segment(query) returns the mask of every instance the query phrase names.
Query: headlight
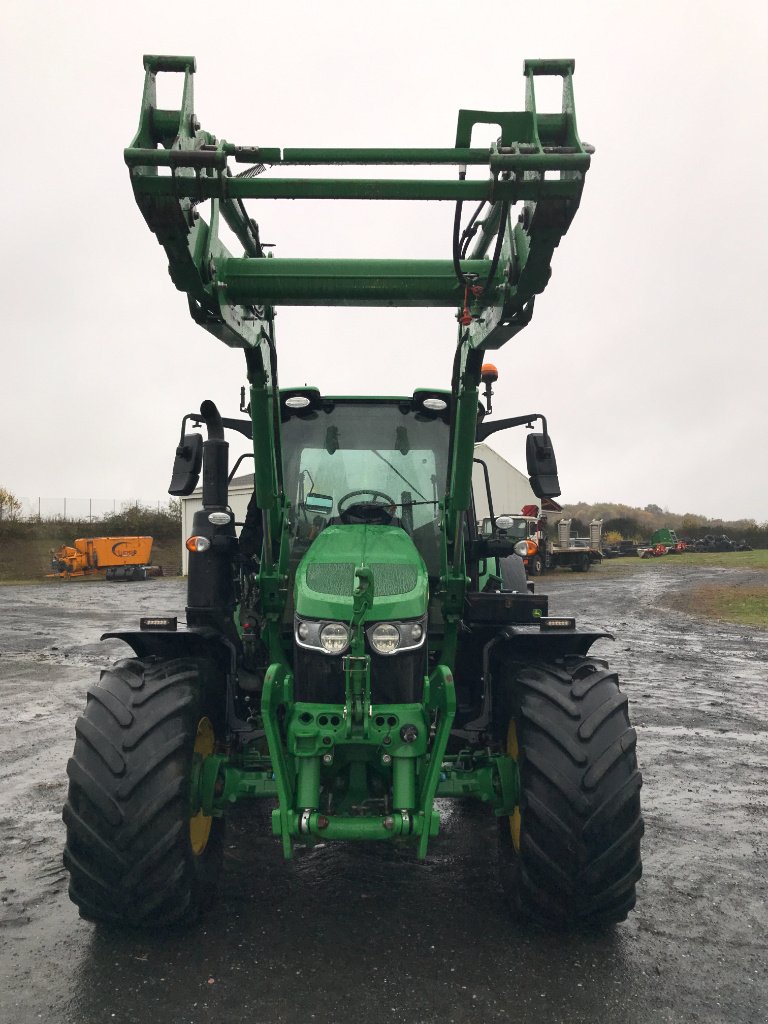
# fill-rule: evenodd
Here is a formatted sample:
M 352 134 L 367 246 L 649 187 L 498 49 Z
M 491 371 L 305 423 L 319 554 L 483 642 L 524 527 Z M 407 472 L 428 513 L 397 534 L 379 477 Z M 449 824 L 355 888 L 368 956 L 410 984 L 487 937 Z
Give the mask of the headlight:
M 415 650 L 423 645 L 425 638 L 426 618 L 416 620 L 377 623 L 366 630 L 369 645 L 376 654 L 383 655 L 390 655 L 402 652 Z
M 526 540 L 521 540 L 514 545 L 514 553 L 522 557 L 527 557 L 529 553 L 528 548 L 528 544 Z
M 386 655 L 394 653 L 400 645 L 400 634 L 398 628 L 389 623 L 381 623 L 373 628 L 369 634 L 370 643 L 374 650 L 379 654 Z
M 349 629 L 344 623 L 302 619 L 296 615 L 294 622 L 294 635 L 296 643 L 303 648 L 317 651 L 324 654 L 334 655 L 343 654 L 349 646 Z
M 349 643 L 349 632 L 345 624 L 332 622 L 325 625 L 320 631 L 319 637 L 322 648 L 329 654 L 341 654 L 347 647 Z
M 379 655 L 390 655 L 406 651 L 412 651 L 423 646 L 426 638 L 426 617 L 415 620 L 375 623 L 366 628 L 367 640 L 371 650 Z M 350 643 L 350 630 L 346 623 L 323 620 L 305 619 L 295 615 L 294 624 L 294 638 L 297 645 L 302 648 L 330 655 L 342 655 L 348 650 Z

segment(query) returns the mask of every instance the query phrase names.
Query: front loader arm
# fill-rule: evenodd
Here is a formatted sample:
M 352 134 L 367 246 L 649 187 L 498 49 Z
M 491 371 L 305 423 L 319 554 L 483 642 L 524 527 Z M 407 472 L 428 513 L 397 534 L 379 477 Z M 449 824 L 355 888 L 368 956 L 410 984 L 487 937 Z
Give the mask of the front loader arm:
M 219 222 L 222 217 L 241 243 L 246 257 L 257 259 L 264 257 L 256 225 L 248 217 L 241 200 L 224 196 L 214 197 L 208 223 L 201 217 L 197 208 L 199 202 L 191 193 L 197 179 L 210 173 L 217 154 L 216 139 L 209 133 L 201 130 L 194 111 L 193 93 L 195 62 L 193 57 L 144 56 L 145 80 L 138 131 L 125 154 L 137 203 L 148 225 L 165 249 L 171 278 L 178 289 L 187 293 L 191 316 L 202 326 L 228 345 L 242 347 L 258 345 L 260 336 L 258 320 L 272 321 L 272 310 L 264 310 L 256 317 L 251 310 L 232 303 L 221 294 L 219 270 L 230 254 L 219 238 Z M 162 72 L 184 73 L 184 82 L 179 110 L 161 110 L 156 105 L 156 76 Z M 173 184 L 171 190 L 159 191 L 153 186 L 163 182 Z M 159 168 L 170 169 L 170 177 L 162 178 Z
M 271 322 L 274 305 L 447 306 L 465 310 L 471 319 L 469 340 L 473 348 L 498 348 L 529 321 L 533 298 L 546 287 L 552 254 L 577 209 L 591 153 L 577 135 L 572 85 L 573 61 L 526 61 L 526 110 L 521 112 L 460 111 L 455 146 L 443 148 L 288 148 L 233 145 L 201 129 L 193 108 L 194 57 L 147 56 L 143 59 L 146 73 L 139 128 L 125 155 L 137 204 L 168 255 L 171 278 L 187 294 L 194 319 L 226 344 L 245 348 L 258 344 L 261 321 Z M 486 204 L 471 253 L 457 261 L 453 252 L 432 260 L 265 259 L 256 223 L 247 215 L 243 200 L 300 198 L 479 202 Z M 273 172 L 283 166 L 314 167 L 333 164 L 372 167 L 382 165 L 458 167 L 459 178 L 413 179 L 278 177 Z M 535 78 L 544 75 L 563 78 L 562 110 L 544 115 L 536 110 Z M 156 76 L 160 73 L 184 74 L 179 110 L 159 110 L 156 104 Z M 471 146 L 472 128 L 481 122 L 500 125 L 499 141 L 485 148 Z M 244 247 L 242 256 L 232 256 L 219 239 L 219 221 L 222 216 Z M 502 224 L 505 230 L 493 280 L 488 280 L 489 252 Z M 199 203 L 212 200 L 209 223 L 200 216 Z M 467 178 L 467 170 L 485 166 L 486 179 Z M 510 209 L 518 201 L 524 204 L 522 213 L 513 226 Z M 229 163 L 250 165 L 244 173 L 234 176 Z

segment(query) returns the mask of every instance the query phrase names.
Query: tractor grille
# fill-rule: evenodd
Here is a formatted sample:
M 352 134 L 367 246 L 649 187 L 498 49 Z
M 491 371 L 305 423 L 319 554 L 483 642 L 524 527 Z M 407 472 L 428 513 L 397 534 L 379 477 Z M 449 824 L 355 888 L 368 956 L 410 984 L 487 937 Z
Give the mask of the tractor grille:
M 316 703 L 343 704 L 345 699 L 345 688 L 341 656 L 330 656 L 314 652 L 295 646 L 294 651 L 295 658 L 294 667 L 294 696 L 297 701 Z
M 343 596 L 352 594 L 354 586 L 354 563 L 311 563 L 307 568 L 306 581 L 309 588 L 319 593 L 334 596 Z
M 421 702 L 423 693 L 423 679 L 426 668 L 426 645 L 416 651 L 383 657 L 371 652 L 371 701 L 376 704 Z M 330 656 L 294 647 L 295 661 L 294 696 L 297 701 L 319 703 L 343 704 L 345 697 L 344 679 L 341 656 Z
M 354 588 L 354 563 L 312 563 L 307 568 L 306 582 L 308 587 L 318 593 L 331 596 L 351 596 Z M 374 576 L 374 592 L 376 597 L 389 597 L 408 593 L 416 587 L 418 579 L 418 572 L 414 566 L 385 563 L 375 563 L 370 566 Z
M 374 577 L 374 590 L 375 596 L 386 597 L 409 593 L 416 587 L 418 576 L 417 570 L 413 565 L 379 564 L 373 563 L 371 567 Z

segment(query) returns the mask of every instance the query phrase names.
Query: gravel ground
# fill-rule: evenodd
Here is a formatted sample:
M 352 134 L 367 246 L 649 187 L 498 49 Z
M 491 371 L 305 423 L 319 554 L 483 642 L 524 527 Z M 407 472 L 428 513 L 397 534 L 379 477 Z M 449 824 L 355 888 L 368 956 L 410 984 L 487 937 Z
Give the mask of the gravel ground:
M 229 824 L 223 892 L 200 927 L 161 936 L 110 935 L 81 920 L 67 898 L 60 813 L 66 790 L 65 766 L 74 741 L 74 721 L 101 666 L 126 651 L 118 641 L 97 642 L 104 629 L 135 625 L 140 614 L 183 612 L 184 586 L 178 579 L 121 585 L 98 583 L 0 587 L 0 771 L 0 1020 L 57 1024 L 224 1022 L 418 1022 L 513 1021 L 517 1024 L 646 1024 L 650 1022 L 758 1022 L 768 1020 L 768 912 L 765 907 L 768 869 L 768 632 L 708 622 L 665 606 L 694 583 L 739 581 L 741 570 L 688 568 L 646 573 L 639 566 L 624 573 L 556 574 L 541 581 L 554 611 L 577 613 L 580 626 L 608 628 L 618 638 L 593 649 L 618 667 L 639 735 L 638 754 L 644 774 L 644 876 L 635 913 L 608 935 L 566 936 L 516 928 L 509 921 L 495 877 L 495 823 L 481 807 L 444 804 L 445 829 L 424 866 L 393 846 L 335 845 L 301 852 L 291 864 L 283 863 L 263 808 L 238 807 Z

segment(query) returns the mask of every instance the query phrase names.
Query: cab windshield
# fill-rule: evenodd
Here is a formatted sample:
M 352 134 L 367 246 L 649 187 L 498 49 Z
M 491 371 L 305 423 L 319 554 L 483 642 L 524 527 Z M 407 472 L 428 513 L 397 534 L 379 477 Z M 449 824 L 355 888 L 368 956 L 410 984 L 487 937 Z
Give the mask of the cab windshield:
M 367 505 L 375 520 L 377 513 L 375 506 L 381 506 L 380 522 L 388 518 L 408 531 L 420 549 L 420 539 L 435 537 L 440 501 L 444 496 L 448 462 L 449 432 L 447 411 L 432 413 L 408 399 L 323 399 L 318 407 L 294 412 L 284 411 L 282 430 L 284 485 L 289 505 L 292 546 L 312 540 L 326 525 L 345 521 L 350 506 Z

